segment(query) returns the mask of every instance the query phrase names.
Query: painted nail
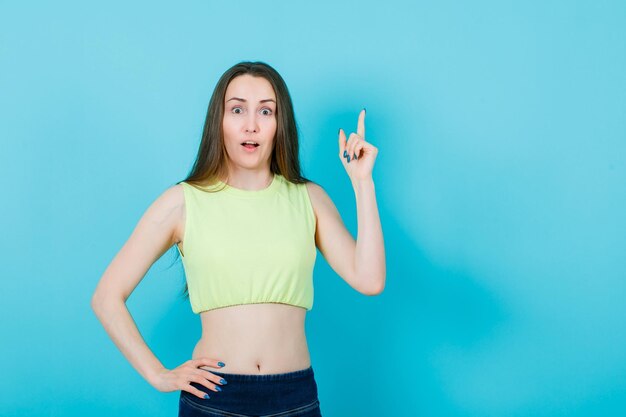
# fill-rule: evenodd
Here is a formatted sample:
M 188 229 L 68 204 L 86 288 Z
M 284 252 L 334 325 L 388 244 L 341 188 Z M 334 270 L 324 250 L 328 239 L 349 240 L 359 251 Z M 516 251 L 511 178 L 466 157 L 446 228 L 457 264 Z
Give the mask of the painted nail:
M 348 154 L 347 159 L 348 164 L 350 161 L 350 157 Z
M 343 156 L 345 159 L 348 155 L 346 150 L 344 150 Z
M 222 390 L 219 386 L 215 386 L 215 388 L 216 390 L 221 392 Z
M 205 394 L 204 397 L 206 399 L 210 399 L 210 396 L 207 394 Z
M 226 383 L 227 385 L 227 381 L 223 379 L 222 380 L 221 378 L 220 383 L 225 385 Z
M 355 159 L 357 159 L 357 155 L 355 154 L 354 153 L 353 159 L 357 160 Z
M 226 365 L 222 362 L 218 362 L 218 366 L 220 367 L 224 367 Z

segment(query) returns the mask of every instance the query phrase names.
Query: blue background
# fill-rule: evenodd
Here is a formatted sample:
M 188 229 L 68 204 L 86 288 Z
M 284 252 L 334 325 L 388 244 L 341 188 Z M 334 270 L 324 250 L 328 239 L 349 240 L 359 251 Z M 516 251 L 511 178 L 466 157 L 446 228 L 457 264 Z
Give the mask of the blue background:
M 315 271 L 315 304 L 305 323 L 324 416 L 619 416 L 626 406 L 626 3 L 620 1 L 403 1 L 384 2 L 135 2 L 0 2 L 0 185 L 2 189 L 1 336 L 0 414 L 16 416 L 173 416 L 177 413 L 178 392 L 160 393 L 143 380 L 112 343 L 89 306 L 97 282 L 152 200 L 188 173 L 196 153 L 210 95 L 221 73 L 240 60 L 263 60 L 278 69 L 290 88 L 300 129 L 304 174 L 326 188 L 351 232 L 356 236 L 355 193 L 337 155 L 337 128 L 355 132 L 359 109 L 367 107 L 366 139 L 379 148 L 374 175 L 387 252 L 387 285 L 383 294 L 372 298 L 357 293 L 332 271 L 319 253 Z M 150 348 L 170 369 L 189 359 L 200 332 L 200 321 L 179 296 L 185 279 L 172 249 L 154 264 L 127 304 Z

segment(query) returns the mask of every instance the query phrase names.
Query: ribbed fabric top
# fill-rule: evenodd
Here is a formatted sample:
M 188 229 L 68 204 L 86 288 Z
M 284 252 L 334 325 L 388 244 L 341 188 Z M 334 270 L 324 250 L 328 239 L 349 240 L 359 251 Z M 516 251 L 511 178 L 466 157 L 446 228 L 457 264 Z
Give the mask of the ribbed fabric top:
M 235 188 L 219 181 L 216 185 L 197 188 L 185 182 L 181 182 L 184 192 L 186 211 L 186 219 L 183 241 L 184 253 L 177 247 L 181 255 L 186 277 L 192 311 L 197 314 L 204 311 L 233 305 L 263 303 L 284 303 L 311 310 L 314 296 L 313 281 L 313 269 L 316 257 L 315 234 L 316 220 L 305 184 L 292 184 L 281 175 L 275 174 L 270 185 L 264 189 L 251 191 Z M 202 190 L 222 189 L 211 194 Z

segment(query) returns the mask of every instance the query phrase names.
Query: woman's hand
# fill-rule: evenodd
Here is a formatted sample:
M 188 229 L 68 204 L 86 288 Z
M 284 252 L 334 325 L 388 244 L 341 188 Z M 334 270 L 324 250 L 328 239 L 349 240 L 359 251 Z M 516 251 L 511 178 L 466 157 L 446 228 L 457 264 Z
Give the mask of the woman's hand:
M 178 391 L 176 390 L 186 391 L 202 399 L 205 399 L 205 393 L 191 385 L 190 382 L 194 382 L 202 385 L 213 391 L 221 391 L 221 388 L 216 388 L 216 384 L 222 385 L 227 383 L 227 381 L 222 382 L 221 376 L 216 375 L 204 369 L 198 368 L 201 366 L 207 366 L 215 368 L 221 368 L 218 361 L 207 358 L 199 358 L 187 361 L 173 370 L 163 369 L 156 376 L 152 384 L 158 391 L 165 392 Z
M 352 182 L 359 180 L 368 179 L 372 178 L 372 173 L 374 162 L 379 150 L 371 144 L 365 141 L 365 108 L 359 114 L 357 129 L 357 133 L 351 133 L 347 141 L 343 129 L 339 129 L 339 155 Z

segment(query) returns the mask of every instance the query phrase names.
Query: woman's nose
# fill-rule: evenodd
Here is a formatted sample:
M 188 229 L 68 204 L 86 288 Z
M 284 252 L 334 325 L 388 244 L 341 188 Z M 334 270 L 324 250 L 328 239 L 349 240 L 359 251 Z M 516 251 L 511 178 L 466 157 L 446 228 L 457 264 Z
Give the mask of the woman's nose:
M 246 127 L 245 125 L 246 132 L 257 132 L 258 130 L 258 126 L 257 122 L 256 115 L 252 115 L 247 118 L 246 123 Z

